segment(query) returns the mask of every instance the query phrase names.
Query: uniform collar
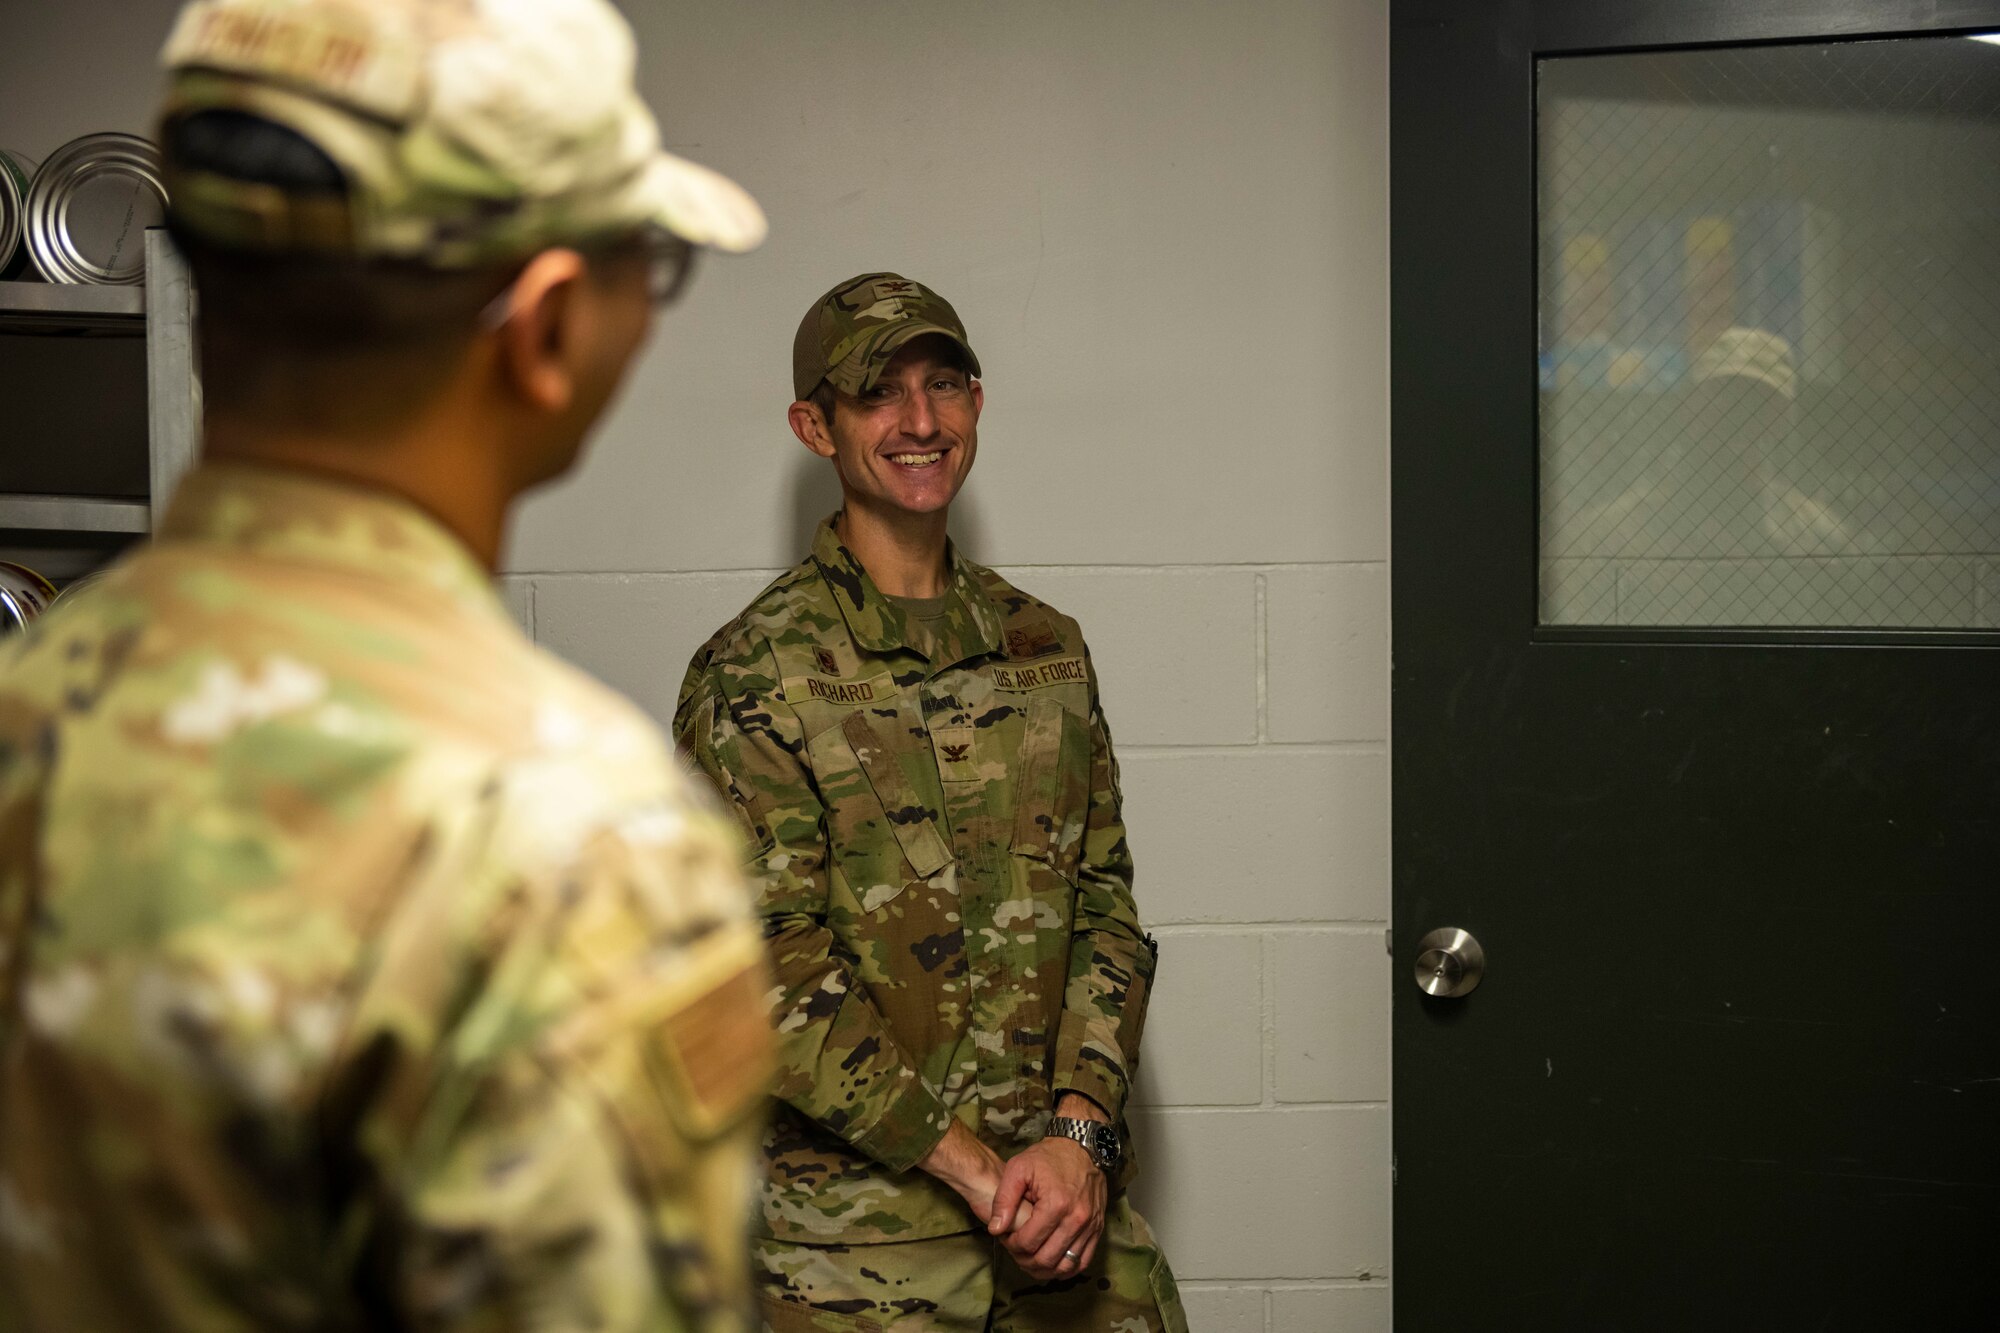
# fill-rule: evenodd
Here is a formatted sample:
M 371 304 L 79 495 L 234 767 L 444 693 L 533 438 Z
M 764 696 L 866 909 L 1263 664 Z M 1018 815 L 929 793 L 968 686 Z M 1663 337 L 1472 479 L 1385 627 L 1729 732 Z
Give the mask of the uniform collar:
M 156 533 L 156 541 L 211 544 L 262 557 L 340 570 L 403 586 L 429 586 L 462 606 L 504 614 L 490 576 L 464 543 L 416 506 L 392 493 L 296 469 L 252 464 L 211 462 L 202 464 L 181 482 Z
M 832 517 L 819 524 L 811 554 L 827 585 L 855 643 L 867 652 L 884 653 L 900 649 L 924 652 L 912 637 L 906 613 L 881 593 L 859 561 L 838 538 Z M 946 542 L 951 591 L 956 593 L 964 612 L 955 610 L 940 626 L 934 668 L 1000 650 L 1002 617 L 975 573 L 976 567 L 961 557 L 953 543 Z

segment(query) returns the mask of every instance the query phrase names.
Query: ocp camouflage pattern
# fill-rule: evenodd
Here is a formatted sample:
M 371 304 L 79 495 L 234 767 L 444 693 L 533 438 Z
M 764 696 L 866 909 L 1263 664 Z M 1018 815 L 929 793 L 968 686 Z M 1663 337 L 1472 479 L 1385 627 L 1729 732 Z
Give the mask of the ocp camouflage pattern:
M 660 226 L 693 243 L 737 252 L 755 248 L 768 231 L 764 213 L 746 191 L 712 171 L 661 151 L 659 125 L 632 87 L 638 54 L 630 24 L 607 0 L 187 0 L 160 56 L 168 81 L 162 128 L 184 114 L 229 110 L 275 122 L 305 137 L 337 162 L 347 188 L 340 193 L 301 194 L 191 168 L 169 150 L 165 178 L 179 226 L 225 247 L 408 260 L 446 269 L 519 260 L 544 247 L 616 238 L 645 227 Z
M 737 1330 L 746 1318 L 749 1181 L 770 1069 L 764 947 L 749 912 L 736 837 L 634 708 L 527 642 L 464 547 L 416 510 L 382 495 L 275 470 L 206 466 L 186 480 L 155 544 L 0 648 L 0 1327 L 16 1333 L 129 1330 Z
M 854 277 L 828 291 L 808 312 L 797 333 L 793 348 L 795 397 L 808 399 L 823 379 L 842 393 L 857 394 L 872 386 L 895 352 L 913 338 L 927 334 L 941 334 L 961 346 L 973 377 L 982 373 L 960 317 L 951 303 L 925 285 L 892 272 L 872 272 Z
M 1007 1258 L 1001 1242 L 980 1232 L 903 1243 L 859 1246 L 821 1245 L 761 1239 L 752 1246 L 752 1266 L 765 1333 L 1136 1333 L 1189 1333 L 1176 1280 L 1149 1226 L 1121 1195 L 1108 1204 L 1102 1236 L 1089 1268 L 1065 1279 L 1034 1279 Z
M 1073 1089 L 1121 1117 L 1136 1062 L 1156 953 L 1138 922 L 1113 752 L 1086 646 L 1075 622 L 952 552 L 952 609 L 930 638 L 877 589 L 828 524 L 821 526 L 810 556 L 776 581 L 694 656 L 681 691 L 674 729 L 681 744 L 736 809 L 755 851 L 750 862 L 777 976 L 778 1112 L 765 1140 L 764 1230 L 770 1238 L 859 1244 L 957 1234 L 975 1222 L 951 1189 L 914 1169 L 957 1117 L 1004 1156 L 1041 1137 L 1055 1099 Z

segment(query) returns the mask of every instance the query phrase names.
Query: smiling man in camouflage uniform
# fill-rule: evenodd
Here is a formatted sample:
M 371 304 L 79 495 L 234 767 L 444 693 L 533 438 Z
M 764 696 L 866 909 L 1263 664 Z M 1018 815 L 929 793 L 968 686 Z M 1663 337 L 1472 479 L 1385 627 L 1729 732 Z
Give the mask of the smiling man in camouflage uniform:
M 743 1214 L 769 1073 L 768 972 L 731 829 L 681 774 L 663 740 L 633 707 L 528 643 L 497 598 L 491 577 L 512 500 L 570 465 L 697 245 L 744 250 L 762 238 L 762 214 L 729 182 L 658 152 L 655 124 L 633 93 L 631 34 L 603 0 L 211 0 L 188 7 L 167 51 L 173 90 L 162 129 L 178 231 L 202 291 L 208 459 L 182 486 L 151 545 L 0 649 L 0 1327 L 14 1333 L 525 1329 L 663 1333 L 740 1331 L 749 1305 Z
M 778 981 L 779 1110 L 767 1140 L 762 1234 L 752 1250 L 764 1318 L 772 1331 L 881 1329 L 1126 1332 L 1185 1328 L 1166 1260 L 1123 1194 L 1131 1173 L 1122 1130 L 1156 956 L 1136 917 L 1115 763 L 1088 651 L 1075 622 L 961 556 L 946 539 L 947 513 L 972 464 L 984 392 L 964 329 L 951 306 L 919 283 L 881 272 L 843 282 L 810 308 L 796 338 L 791 426 L 804 445 L 836 466 L 845 500 L 802 560 L 696 654 L 679 697 L 676 736 L 743 819 Z

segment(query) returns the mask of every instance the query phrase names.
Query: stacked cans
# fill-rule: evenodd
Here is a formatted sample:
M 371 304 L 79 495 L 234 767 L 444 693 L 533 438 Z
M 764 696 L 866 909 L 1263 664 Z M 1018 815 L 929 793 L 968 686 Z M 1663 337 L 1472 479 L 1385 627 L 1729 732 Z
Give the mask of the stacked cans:
M 145 139 L 126 134 L 106 133 L 86 136 L 63 146 L 37 167 L 19 154 L 0 150 L 0 280 L 39 278 L 48 282 L 99 285 L 134 285 L 144 280 L 144 230 L 163 224 L 167 199 L 158 151 Z
M 5 149 L 0 149 L 0 281 L 14 280 L 26 275 L 30 262 L 23 242 L 26 207 L 35 166 L 31 160 Z

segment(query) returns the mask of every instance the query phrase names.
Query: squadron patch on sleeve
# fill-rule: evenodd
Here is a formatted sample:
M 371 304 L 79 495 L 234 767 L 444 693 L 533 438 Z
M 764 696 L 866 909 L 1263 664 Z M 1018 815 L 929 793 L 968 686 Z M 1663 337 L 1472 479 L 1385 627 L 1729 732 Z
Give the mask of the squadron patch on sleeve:
M 1005 634 L 1005 644 L 1008 657 L 1019 660 L 1037 657 L 1060 651 L 1061 645 L 1051 625 L 1045 619 L 1009 626 Z

